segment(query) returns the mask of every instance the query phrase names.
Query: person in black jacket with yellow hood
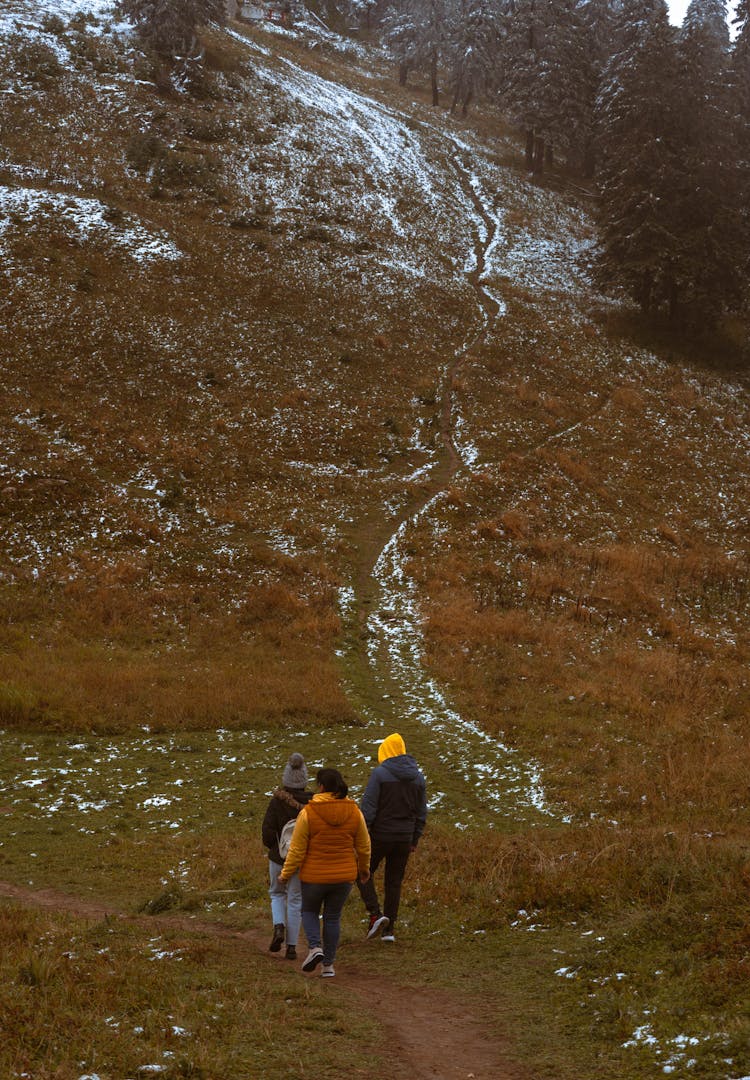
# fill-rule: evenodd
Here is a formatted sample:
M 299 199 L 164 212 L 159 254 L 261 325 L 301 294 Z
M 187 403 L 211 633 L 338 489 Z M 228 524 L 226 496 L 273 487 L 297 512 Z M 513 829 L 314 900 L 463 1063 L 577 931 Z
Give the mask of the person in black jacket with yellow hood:
M 372 843 L 369 881 L 358 884 L 361 896 L 369 914 L 367 937 L 372 939 L 379 931 L 383 941 L 394 941 L 402 883 L 409 857 L 415 850 L 425 828 L 427 811 L 425 779 L 414 758 L 406 753 L 405 743 L 400 734 L 394 733 L 381 742 L 378 752 L 378 765 L 371 774 L 360 803 L 360 808 L 367 824 Z M 382 911 L 374 881 L 374 874 L 384 859 L 384 901 Z
M 273 936 L 268 949 L 272 952 L 279 952 L 286 936 L 286 959 L 296 960 L 296 949 L 301 921 L 302 898 L 299 874 L 295 874 L 285 883 L 279 880 L 284 861 L 279 851 L 279 842 L 281 831 L 287 822 L 297 817 L 301 809 L 312 797 L 312 792 L 306 790 L 308 775 L 304 757 L 299 753 L 293 753 L 289 758 L 282 775 L 282 786 L 274 791 L 267 808 L 262 825 L 262 843 L 268 848 L 269 868 L 269 890 L 273 923 Z

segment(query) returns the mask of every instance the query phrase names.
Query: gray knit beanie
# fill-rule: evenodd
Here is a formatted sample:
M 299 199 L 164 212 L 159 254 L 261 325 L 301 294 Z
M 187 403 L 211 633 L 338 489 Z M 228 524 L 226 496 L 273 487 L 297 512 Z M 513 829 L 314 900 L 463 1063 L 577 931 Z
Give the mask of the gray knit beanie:
M 287 764 L 284 769 L 282 779 L 282 783 L 284 787 L 295 788 L 304 788 L 308 779 L 308 775 L 304 757 L 299 753 L 295 752 L 290 756 Z

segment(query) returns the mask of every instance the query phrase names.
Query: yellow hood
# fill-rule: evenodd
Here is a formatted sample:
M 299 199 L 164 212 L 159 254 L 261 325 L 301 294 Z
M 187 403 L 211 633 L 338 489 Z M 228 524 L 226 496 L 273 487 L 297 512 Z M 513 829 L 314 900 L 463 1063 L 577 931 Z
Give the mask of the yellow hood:
M 404 741 L 400 734 L 394 733 L 386 738 L 380 745 L 378 752 L 378 762 L 381 763 L 390 758 L 407 753 Z

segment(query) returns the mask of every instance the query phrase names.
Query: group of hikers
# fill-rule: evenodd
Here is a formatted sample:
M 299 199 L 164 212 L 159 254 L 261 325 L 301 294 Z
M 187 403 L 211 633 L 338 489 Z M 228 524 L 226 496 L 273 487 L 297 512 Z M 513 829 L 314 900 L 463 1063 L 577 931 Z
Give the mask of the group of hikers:
M 300 924 L 309 948 L 301 970 L 311 972 L 321 965 L 321 977 L 333 977 L 343 909 L 355 881 L 370 918 L 365 936 L 393 943 L 403 878 L 410 854 L 415 851 L 425 826 L 427 809 L 425 779 L 412 755 L 407 754 L 403 738 L 398 733 L 386 737 L 378 748 L 378 764 L 370 776 L 359 806 L 348 795 L 348 787 L 338 769 L 322 767 L 315 776 L 317 791 L 307 790 L 308 774 L 303 755 L 292 753 L 282 773 L 282 786 L 273 792 L 262 824 L 262 840 L 268 849 L 271 910 L 274 931 L 268 950 L 278 953 L 286 941 L 286 959 L 296 960 Z M 373 876 L 384 861 L 384 895 L 382 909 Z M 279 850 L 287 822 L 296 821 L 286 855 Z

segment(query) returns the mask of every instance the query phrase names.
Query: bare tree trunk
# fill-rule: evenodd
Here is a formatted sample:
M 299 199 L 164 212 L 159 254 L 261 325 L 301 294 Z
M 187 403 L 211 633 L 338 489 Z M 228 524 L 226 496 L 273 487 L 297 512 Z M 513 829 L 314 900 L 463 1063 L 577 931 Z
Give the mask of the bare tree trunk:
M 438 59 L 436 54 L 433 54 L 430 65 L 430 74 L 432 93 L 432 104 L 436 107 L 439 103 L 439 93 L 437 67 L 438 63 Z
M 527 129 L 526 134 L 525 161 L 526 166 L 529 171 L 533 170 L 534 160 L 534 141 L 535 139 L 533 129 Z
M 408 75 L 408 65 L 405 61 L 401 61 L 399 65 L 399 86 L 406 86 Z
M 549 168 L 553 167 L 554 163 L 554 154 L 553 145 L 549 142 L 546 146 L 545 155 L 545 165 Z
M 542 175 L 544 171 L 545 147 L 545 141 L 542 137 L 535 136 L 534 142 L 533 171 L 534 175 Z
M 467 116 L 470 103 L 473 99 L 473 90 L 469 88 L 464 96 L 462 107 L 462 116 L 465 117 Z

